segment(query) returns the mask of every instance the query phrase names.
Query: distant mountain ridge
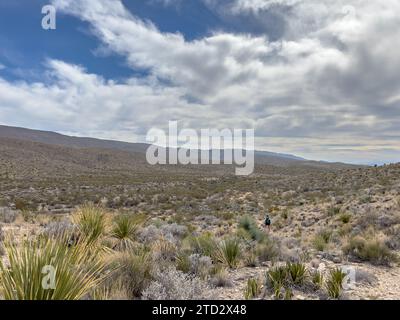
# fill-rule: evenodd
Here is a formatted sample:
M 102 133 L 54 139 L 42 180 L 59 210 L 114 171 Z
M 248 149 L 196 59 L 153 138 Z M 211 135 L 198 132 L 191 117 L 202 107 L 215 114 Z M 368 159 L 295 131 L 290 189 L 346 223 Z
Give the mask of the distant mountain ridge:
M 123 151 L 134 152 L 145 152 L 149 146 L 149 144 L 141 143 L 132 143 L 119 141 L 98 139 L 97 138 L 81 137 L 69 136 L 54 132 L 15 127 L 0 125 L 0 138 L 6 138 L 55 145 L 76 148 L 114 149 Z M 256 158 L 266 158 L 264 157 L 282 158 L 286 160 L 303 161 L 307 159 L 288 154 L 284 154 L 265 151 L 255 151 Z

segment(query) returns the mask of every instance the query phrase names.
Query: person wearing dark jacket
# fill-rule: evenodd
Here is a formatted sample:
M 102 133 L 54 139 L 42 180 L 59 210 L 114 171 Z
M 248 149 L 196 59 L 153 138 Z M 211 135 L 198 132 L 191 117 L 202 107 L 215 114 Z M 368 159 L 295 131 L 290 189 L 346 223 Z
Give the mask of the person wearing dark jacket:
M 265 227 L 266 227 L 269 232 L 270 230 L 271 224 L 271 220 L 267 212 L 265 219 Z

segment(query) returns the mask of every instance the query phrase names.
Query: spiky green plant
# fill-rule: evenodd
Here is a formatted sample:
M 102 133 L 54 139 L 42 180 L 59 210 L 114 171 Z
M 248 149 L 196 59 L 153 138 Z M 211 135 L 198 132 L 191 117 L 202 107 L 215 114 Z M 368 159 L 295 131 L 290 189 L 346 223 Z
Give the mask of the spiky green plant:
M 1 289 L 3 297 L 8 300 L 76 300 L 81 299 L 105 279 L 107 275 L 104 271 L 105 265 L 100 258 L 97 250 L 92 247 L 90 251 L 85 243 L 79 243 L 73 246 L 69 247 L 65 245 L 65 241 L 59 241 L 52 239 L 42 239 L 23 243 L 19 248 L 11 241 L 7 241 L 5 245 L 7 258 L 8 262 L 7 265 L 0 261 L 0 277 Z
M 259 282 L 257 279 L 251 278 L 252 279 L 248 279 L 244 294 L 245 299 L 248 300 L 256 298 L 260 295 L 261 291 L 261 287 Z
M 73 221 L 76 225 L 78 229 L 79 234 L 89 243 L 93 243 L 100 239 L 106 233 L 107 225 L 107 219 L 106 214 L 102 208 L 91 204 L 85 204 L 78 209 L 73 216 Z
M 303 285 L 306 278 L 306 268 L 304 264 L 300 263 L 292 263 L 288 262 L 286 266 L 288 276 L 290 281 L 295 285 Z
M 317 270 L 313 272 L 312 271 L 310 275 L 311 277 L 311 281 L 315 289 L 317 290 L 321 288 L 322 288 L 323 284 L 323 274 Z
M 240 248 L 240 243 L 238 239 L 236 238 L 230 238 L 222 241 L 218 244 L 216 252 L 216 256 L 218 261 L 226 265 L 230 268 L 234 268 L 237 266 L 239 259 L 241 251 Z
M 132 216 L 123 214 L 125 215 L 120 215 L 115 218 L 111 233 L 111 237 L 117 240 L 117 245 L 115 246 L 119 249 L 125 249 L 129 247 L 133 244 L 135 237 L 139 224 Z
M 336 268 L 336 269 L 330 271 L 329 276 L 326 283 L 326 287 L 328 295 L 330 298 L 337 299 L 341 296 L 343 288 L 343 282 L 346 276 L 346 275 L 340 268 Z
M 287 272 L 287 268 L 284 266 L 279 266 L 272 269 L 268 270 L 267 275 L 267 282 L 268 286 L 272 288 L 277 299 L 281 297 L 281 290 L 284 286 L 287 280 L 288 275 Z

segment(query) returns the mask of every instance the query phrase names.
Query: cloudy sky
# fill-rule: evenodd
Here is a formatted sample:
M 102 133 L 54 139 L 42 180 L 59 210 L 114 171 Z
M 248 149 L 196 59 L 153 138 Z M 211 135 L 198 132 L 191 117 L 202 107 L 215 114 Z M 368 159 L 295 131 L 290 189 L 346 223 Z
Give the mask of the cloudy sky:
M 169 120 L 178 120 L 181 128 L 255 128 L 257 149 L 296 154 L 311 159 L 360 163 L 400 162 L 400 61 L 398 48 L 400 44 L 400 1 L 395 0 L 143 0 L 12 0 L 0 2 L 0 124 L 56 131 L 74 135 L 143 142 L 146 132 L 152 127 L 166 127 Z M 50 2 L 57 8 L 57 30 L 42 30 L 41 25 L 41 7 Z

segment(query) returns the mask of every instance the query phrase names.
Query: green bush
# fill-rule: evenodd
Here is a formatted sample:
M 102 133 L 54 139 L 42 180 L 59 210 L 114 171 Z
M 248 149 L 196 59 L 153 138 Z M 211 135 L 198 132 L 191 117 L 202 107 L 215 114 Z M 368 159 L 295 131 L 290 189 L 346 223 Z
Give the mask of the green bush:
M 246 231 L 249 235 L 251 239 L 256 241 L 261 242 L 266 238 L 266 234 L 258 227 L 256 221 L 251 217 L 247 215 L 243 217 L 242 217 L 239 222 L 239 228 L 241 228 Z

